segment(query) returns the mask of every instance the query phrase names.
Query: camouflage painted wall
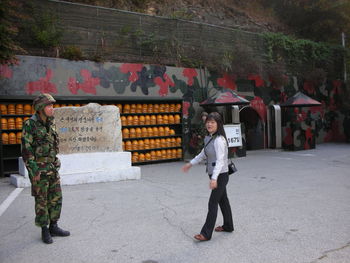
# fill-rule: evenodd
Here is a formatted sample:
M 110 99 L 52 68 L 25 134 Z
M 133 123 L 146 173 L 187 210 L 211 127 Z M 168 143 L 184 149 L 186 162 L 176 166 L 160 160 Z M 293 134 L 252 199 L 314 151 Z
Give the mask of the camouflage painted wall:
M 185 137 L 184 145 L 190 150 L 189 144 L 194 125 L 200 121 L 200 114 L 203 109 L 198 104 L 207 97 L 207 93 L 220 92 L 224 87 L 236 91 L 241 96 L 251 101 L 251 106 L 258 114 L 262 120 L 266 121 L 266 106 L 283 102 L 299 90 L 322 103 L 322 107 L 314 107 L 310 110 L 300 109 L 298 122 L 304 127 L 308 126 L 311 118 L 315 123 L 316 142 L 345 141 L 344 128 L 343 129 L 344 116 L 339 110 L 339 96 L 343 87 L 342 82 L 329 80 L 319 86 L 291 77 L 286 77 L 289 83 L 283 87 L 274 85 L 271 81 L 262 79 L 259 75 L 251 75 L 246 79 L 238 79 L 234 76 L 226 73 L 222 74 L 200 69 L 168 67 L 157 65 L 151 65 L 120 63 L 97 63 L 89 61 L 69 61 L 64 59 L 29 56 L 19 56 L 18 63 L 12 66 L 0 65 L 0 95 L 3 99 L 7 96 L 31 96 L 43 92 L 52 93 L 57 99 L 61 96 L 80 97 L 87 97 L 93 101 L 95 97 L 109 97 L 115 101 L 122 97 L 163 98 L 178 98 L 183 100 L 183 118 Z M 285 120 L 284 142 L 290 140 L 288 121 L 293 121 L 293 116 Z M 304 141 L 299 145 L 305 145 Z

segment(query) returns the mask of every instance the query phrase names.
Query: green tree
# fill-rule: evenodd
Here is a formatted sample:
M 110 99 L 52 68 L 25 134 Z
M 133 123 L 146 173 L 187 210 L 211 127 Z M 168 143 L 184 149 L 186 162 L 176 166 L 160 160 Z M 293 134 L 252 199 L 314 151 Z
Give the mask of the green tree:
M 272 8 L 275 12 L 292 30 L 296 36 L 309 39 L 316 41 L 321 41 L 341 44 L 341 33 L 344 32 L 350 36 L 350 0 L 331 0 L 333 1 L 325 0 L 260 0 L 266 5 Z
M 15 11 L 18 5 L 12 1 L 8 0 L 1 0 L 0 3 L 0 64 L 10 64 L 16 61 L 15 54 L 20 51 L 25 51 L 13 40 L 16 36 L 18 31 L 16 26 L 11 22 L 11 16 L 17 16 L 17 13 Z

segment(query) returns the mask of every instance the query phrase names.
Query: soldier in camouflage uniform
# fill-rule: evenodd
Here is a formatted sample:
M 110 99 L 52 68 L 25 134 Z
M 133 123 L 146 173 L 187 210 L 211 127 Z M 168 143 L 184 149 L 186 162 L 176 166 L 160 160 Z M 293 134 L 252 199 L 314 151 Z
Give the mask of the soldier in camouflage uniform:
M 32 186 L 32 195 L 35 199 L 35 214 L 36 212 L 35 224 L 42 228 L 42 238 L 43 242 L 48 244 L 53 243 L 52 236 L 70 236 L 69 231 L 64 231 L 56 225 L 60 217 L 62 202 L 62 195 L 58 171 L 60 168 L 60 161 L 57 157 L 58 151 L 58 135 L 55 129 L 53 114 L 53 108 L 54 98 L 49 94 L 42 94 L 34 99 L 33 104 L 35 114 L 29 119 L 24 122 L 22 134 L 22 156 L 27 169 Z

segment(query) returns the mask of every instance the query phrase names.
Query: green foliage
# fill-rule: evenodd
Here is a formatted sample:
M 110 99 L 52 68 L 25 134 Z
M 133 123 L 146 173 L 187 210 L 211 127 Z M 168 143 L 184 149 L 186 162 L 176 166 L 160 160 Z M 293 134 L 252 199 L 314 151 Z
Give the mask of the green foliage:
M 175 19 L 190 20 L 194 18 L 193 14 L 189 13 L 188 10 L 184 9 L 180 9 L 175 11 L 169 15 L 170 18 Z
M 83 54 L 80 48 L 76 46 L 66 46 L 63 51 L 61 55 L 61 57 L 66 59 L 73 60 L 82 60 L 84 59 Z
M 17 34 L 17 27 L 13 25 L 10 21 L 10 12 L 14 13 L 15 5 L 8 0 L 2 0 L 0 3 L 0 64 L 10 64 L 16 61 L 15 54 L 19 51 L 24 51 L 14 40 Z
M 319 67 L 325 69 L 326 71 L 330 71 L 334 70 L 334 63 L 345 55 L 343 47 L 331 45 L 323 42 L 315 42 L 310 40 L 298 39 L 278 33 L 263 33 L 262 35 L 266 43 L 266 49 L 267 51 L 265 55 L 270 63 L 277 63 L 281 61 L 284 61 L 289 69 L 296 67 L 301 67 L 304 65 L 308 65 L 312 68 Z
M 34 13 L 33 22 L 30 26 L 30 30 L 32 33 L 32 40 L 34 45 L 43 48 L 57 47 L 60 43 L 62 35 L 62 30 L 57 27 L 57 19 L 54 15 L 49 12 L 40 10 L 36 10 Z
M 314 0 L 310 1 L 300 0 L 260 0 L 264 6 L 272 8 L 277 16 L 293 30 L 295 34 L 299 37 L 310 39 L 317 41 L 323 41 L 336 43 L 340 43 L 341 31 L 350 34 L 350 18 L 349 14 L 350 10 L 350 1 L 338 0 Z

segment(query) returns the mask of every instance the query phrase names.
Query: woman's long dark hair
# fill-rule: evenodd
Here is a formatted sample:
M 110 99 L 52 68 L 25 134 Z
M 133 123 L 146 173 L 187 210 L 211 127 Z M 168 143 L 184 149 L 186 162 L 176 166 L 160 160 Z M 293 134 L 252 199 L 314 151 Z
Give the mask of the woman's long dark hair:
M 212 120 L 210 121 L 214 120 L 217 124 L 217 132 L 214 134 L 219 136 L 222 135 L 225 139 L 228 144 L 227 140 L 226 133 L 225 133 L 223 121 L 221 115 L 217 112 L 211 112 L 208 116 L 206 120 L 205 125 L 208 121 Z

